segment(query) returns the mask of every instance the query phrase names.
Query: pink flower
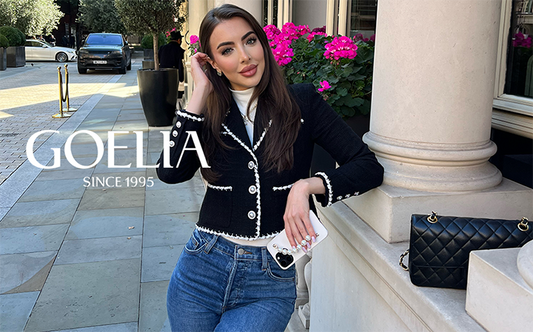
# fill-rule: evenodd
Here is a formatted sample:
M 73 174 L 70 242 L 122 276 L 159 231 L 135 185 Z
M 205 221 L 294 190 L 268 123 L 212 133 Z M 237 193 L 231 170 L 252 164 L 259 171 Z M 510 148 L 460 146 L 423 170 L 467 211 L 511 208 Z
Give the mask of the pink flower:
M 294 53 L 292 48 L 290 48 L 290 42 L 286 41 L 285 41 L 276 45 L 276 47 L 272 49 L 276 62 L 281 66 L 285 66 L 286 65 L 292 61 L 292 56 L 294 56 Z
M 357 46 L 351 38 L 344 36 L 339 37 L 335 37 L 330 43 L 325 44 L 326 51 L 324 55 L 327 59 L 331 59 L 338 60 L 342 58 L 346 58 L 351 59 L 355 58 L 357 54 Z
M 321 88 L 318 89 L 319 92 L 322 92 L 331 88 L 331 87 L 327 81 L 323 81 L 319 82 L 319 83 L 321 87 Z
M 531 36 L 524 35 L 522 32 L 516 33 L 513 39 L 513 46 L 516 47 L 520 47 L 531 48 L 532 44 L 532 40 Z
M 326 31 L 326 26 L 325 26 L 318 28 L 318 27 L 313 29 L 311 32 L 321 32 L 325 33 Z
M 263 28 L 264 32 L 265 31 L 268 40 L 273 40 L 276 36 L 280 34 L 282 32 L 274 25 L 268 25 Z
M 195 44 L 197 41 L 198 43 L 199 37 L 196 35 L 191 35 L 190 38 L 190 42 L 191 44 Z
M 328 35 L 324 32 L 311 32 L 307 37 L 307 39 L 310 43 L 313 40 L 315 35 L 319 35 L 326 36 Z

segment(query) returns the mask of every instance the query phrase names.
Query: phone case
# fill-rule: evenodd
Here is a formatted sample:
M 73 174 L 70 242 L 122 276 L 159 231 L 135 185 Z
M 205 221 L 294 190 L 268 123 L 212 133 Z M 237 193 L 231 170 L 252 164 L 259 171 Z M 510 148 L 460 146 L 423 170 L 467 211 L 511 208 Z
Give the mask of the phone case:
M 267 248 L 271 255 L 281 268 L 285 270 L 297 262 L 296 261 L 306 254 L 302 249 L 298 250 L 296 253 L 292 252 L 292 248 L 284 230 L 283 230 L 267 244 Z M 310 220 L 314 230 L 317 235 L 315 243 L 311 243 L 311 250 L 323 240 L 327 237 L 328 233 L 326 229 L 312 210 L 310 212 Z

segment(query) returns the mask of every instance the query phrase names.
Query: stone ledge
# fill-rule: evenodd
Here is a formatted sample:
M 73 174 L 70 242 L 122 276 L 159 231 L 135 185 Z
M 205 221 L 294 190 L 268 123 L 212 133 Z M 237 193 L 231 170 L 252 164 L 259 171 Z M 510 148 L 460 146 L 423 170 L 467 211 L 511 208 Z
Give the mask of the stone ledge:
M 350 307 L 350 303 L 337 303 L 334 281 L 338 275 L 350 280 L 347 284 L 354 289 L 343 289 L 345 293 L 353 292 L 358 285 L 355 281 L 359 272 L 382 299 L 363 299 L 360 301 L 378 303 L 371 306 L 362 305 L 362 309 L 369 312 L 360 315 L 378 322 L 383 319 L 394 319 L 386 316 L 386 312 L 394 313 L 400 318 L 394 320 L 403 322 L 405 326 L 402 331 L 484 331 L 484 329 L 465 312 L 466 291 L 459 290 L 417 287 L 410 282 L 408 273 L 401 269 L 398 264 L 399 256 L 408 246 L 408 242 L 388 244 L 347 206 L 342 203 L 336 203 L 330 208 L 320 209 L 321 219 L 329 231 L 329 239 L 314 250 L 311 314 L 311 324 L 310 331 L 318 330 L 330 319 L 335 319 L 330 326 L 351 326 L 356 330 L 359 323 L 352 317 L 346 317 L 336 313 L 335 305 Z M 331 263 L 344 256 L 352 266 L 330 266 Z M 376 306 L 383 305 L 387 306 L 377 311 Z
M 533 291 L 520 275 L 517 265 L 517 258 L 520 248 L 509 248 L 505 249 L 484 250 L 472 252 L 470 256 L 467 294 L 466 303 L 466 311 L 488 331 L 524 331 L 525 327 L 533 325 L 533 316 L 529 313 L 533 305 Z
M 512 219 L 519 219 L 526 216 L 533 221 L 533 190 L 512 181 L 504 178 L 501 184 L 491 189 L 476 192 L 456 193 L 433 193 L 411 190 L 387 185 L 383 185 L 368 192 L 363 195 L 349 198 L 344 201 L 352 210 L 357 211 L 362 219 L 369 225 L 388 243 L 409 241 L 410 220 L 411 214 L 428 214 L 435 210 L 439 215 Z

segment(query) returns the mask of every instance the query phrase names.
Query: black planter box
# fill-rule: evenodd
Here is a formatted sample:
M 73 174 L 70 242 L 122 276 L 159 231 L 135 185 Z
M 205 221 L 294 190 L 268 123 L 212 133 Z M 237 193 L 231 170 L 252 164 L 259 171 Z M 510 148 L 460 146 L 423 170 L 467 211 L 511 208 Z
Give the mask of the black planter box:
M 153 60 L 143 60 L 142 63 L 142 69 L 153 69 L 155 68 L 155 64 Z
M 0 71 L 2 71 L 6 70 L 7 66 L 7 49 L 5 48 L 0 47 Z
M 13 68 L 14 67 L 20 67 L 25 66 L 26 62 L 25 55 L 25 47 L 23 46 L 11 46 L 7 48 L 7 67 Z
M 149 126 L 172 126 L 176 107 L 178 85 L 177 70 L 172 68 L 165 68 L 157 71 L 149 69 L 140 69 L 137 73 L 140 97 L 146 119 Z
M 154 58 L 154 53 L 153 49 L 143 49 L 144 55 L 144 60 L 153 60 Z

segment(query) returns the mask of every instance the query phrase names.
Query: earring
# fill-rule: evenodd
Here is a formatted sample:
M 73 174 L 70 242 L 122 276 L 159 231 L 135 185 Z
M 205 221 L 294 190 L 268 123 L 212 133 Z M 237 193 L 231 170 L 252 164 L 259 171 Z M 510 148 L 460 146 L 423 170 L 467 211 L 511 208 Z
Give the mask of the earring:
M 217 69 L 217 74 L 218 76 L 222 76 L 222 72 L 218 70 Z

